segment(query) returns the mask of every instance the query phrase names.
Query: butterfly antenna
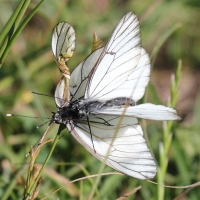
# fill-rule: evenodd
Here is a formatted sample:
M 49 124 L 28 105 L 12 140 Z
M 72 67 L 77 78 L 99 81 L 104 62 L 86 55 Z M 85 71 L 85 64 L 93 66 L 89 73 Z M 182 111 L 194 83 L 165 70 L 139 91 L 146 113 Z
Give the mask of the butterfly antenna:
M 53 98 L 55 97 L 47 94 L 44 94 L 32 91 L 31 93 L 36 94 L 41 96 L 45 96 Z
M 48 121 L 36 127 L 39 128 L 48 123 L 48 122 L 51 122 L 51 120 L 48 120 Z M 48 124 L 50 125 L 52 123 Z
M 44 94 L 32 91 L 31 93 L 43 96 L 54 98 L 61 100 L 65 100 L 64 99 L 57 97 L 52 96 L 47 94 Z M 69 103 L 69 102 L 68 101 L 68 103 Z
M 28 116 L 15 114 L 6 114 L 6 116 L 11 117 L 9 116 L 14 116 L 21 117 L 30 118 L 43 119 L 52 119 L 50 118 L 46 118 L 33 116 Z

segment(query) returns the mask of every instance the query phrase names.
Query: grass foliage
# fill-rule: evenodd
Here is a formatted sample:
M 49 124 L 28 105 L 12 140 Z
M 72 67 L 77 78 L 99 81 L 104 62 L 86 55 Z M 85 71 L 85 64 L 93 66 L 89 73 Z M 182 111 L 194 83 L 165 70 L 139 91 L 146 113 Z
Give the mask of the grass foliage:
M 52 0 L 40 1 L 9 0 L 0 2 L 0 59 L 1 65 L 0 74 L 0 199 L 5 200 L 29 199 L 72 199 L 99 199 L 103 200 L 118 199 L 187 199 L 194 200 L 199 199 L 200 193 L 198 186 L 200 167 L 199 168 L 200 138 L 199 133 L 200 127 L 199 123 L 200 113 L 200 96 L 197 88 L 190 88 L 195 94 L 194 98 L 188 100 L 185 106 L 181 106 L 187 97 L 180 99 L 181 95 L 190 82 L 182 81 L 182 76 L 192 72 L 199 73 L 198 69 L 200 61 L 199 51 L 200 45 L 200 31 L 199 27 L 200 9 L 199 0 L 148 0 L 143 2 L 139 0 L 121 0 L 117 1 L 95 0 L 78 1 L 62 0 L 56 1 Z M 104 175 L 97 181 L 97 177 L 90 177 L 80 181 L 79 178 L 97 174 L 100 168 L 101 163 L 76 142 L 65 129 L 57 138 L 58 126 L 54 123 L 50 128 L 45 143 L 40 150 L 31 147 L 38 141 L 45 130 L 45 125 L 39 129 L 35 128 L 48 120 L 16 117 L 8 118 L 5 114 L 10 113 L 47 118 L 51 116 L 51 111 L 57 111 L 53 98 L 35 95 L 30 92 L 34 91 L 53 96 L 56 85 L 61 77 L 51 51 L 51 36 L 53 27 L 60 21 L 67 21 L 76 29 L 76 51 L 68 63 L 71 71 L 91 52 L 93 32 L 97 32 L 99 37 L 106 42 L 116 24 L 122 16 L 130 10 L 134 11 L 140 19 L 143 45 L 150 55 L 152 60 L 152 74 L 163 71 L 172 75 L 166 84 L 167 89 L 163 98 L 155 84 L 151 81 L 147 89 L 145 97 L 142 101 L 166 105 L 179 108 L 179 112 L 183 118 L 181 122 L 167 122 L 140 121 L 150 148 L 155 157 L 158 167 L 158 173 L 154 180 L 158 185 L 145 181 L 141 181 L 127 176 L 108 173 L 115 171 L 108 167 L 103 168 Z M 174 188 L 166 188 L 162 185 L 180 186 L 194 184 L 198 184 L 188 189 Z M 50 152 L 52 153 L 40 176 L 38 175 L 45 160 Z M 54 137 L 56 144 L 53 153 L 51 150 Z M 30 156 L 25 156 L 30 150 Z M 165 80 L 164 76 L 158 78 Z M 192 104 L 192 108 L 186 106 Z M 26 196 L 29 192 L 31 196 Z

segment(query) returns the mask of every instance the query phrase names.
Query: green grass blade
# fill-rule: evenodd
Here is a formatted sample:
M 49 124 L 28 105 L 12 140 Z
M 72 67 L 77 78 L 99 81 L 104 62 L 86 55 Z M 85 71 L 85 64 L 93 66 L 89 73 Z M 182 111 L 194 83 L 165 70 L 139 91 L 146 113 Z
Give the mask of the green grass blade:
M 24 3 L 26 0 L 21 0 L 20 2 L 11 16 L 8 21 L 5 25 L 1 33 L 0 34 L 0 43 L 2 43 L 3 39 L 9 31 L 15 20 Z
M 17 29 L 16 31 L 9 42 L 0 60 L 0 67 L 2 66 L 13 44 L 23 29 L 30 20 L 34 15 L 37 11 L 41 5 L 45 0 L 41 0 L 40 2 L 24 20 Z
M 26 0 L 24 1 L 25 0 L 21 1 L 20 3 L 21 6 L 21 2 L 24 4 L 22 6 L 17 7 L 17 15 L 13 15 L 16 17 L 14 19 L 11 15 L 12 20 L 8 20 L 11 21 L 8 26 L 5 27 L 2 32 L 3 32 L 2 36 L 3 34 L 2 40 L 4 39 L 4 40 L 1 46 L 0 51 L 0 56 L 1 56 L 7 45 L 8 45 L 11 38 L 15 32 L 19 25 L 19 24 L 23 17 L 25 12 L 27 9 L 28 5 L 29 5 L 31 0 Z M 20 7 L 20 9 L 18 9 L 18 7 Z M 7 34 L 6 38 L 5 36 L 6 34 Z M 11 23 L 12 21 L 12 25 Z M 3 38 L 5 37 L 5 39 Z
M 13 176 L 13 178 L 9 185 L 4 192 L 2 197 L 1 200 L 7 200 L 12 193 L 14 189 L 17 184 L 19 178 L 22 177 L 22 176 L 24 173 L 27 167 L 26 166 L 25 164 L 16 174 L 14 178 Z

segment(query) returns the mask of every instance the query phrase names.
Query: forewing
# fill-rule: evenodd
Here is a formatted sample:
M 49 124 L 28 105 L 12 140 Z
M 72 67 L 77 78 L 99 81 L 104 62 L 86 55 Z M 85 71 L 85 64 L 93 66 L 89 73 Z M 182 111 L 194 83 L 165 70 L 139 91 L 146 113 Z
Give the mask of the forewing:
M 88 81 L 90 73 L 92 69 L 95 65 L 97 61 L 103 50 L 103 48 L 101 48 L 95 51 L 90 55 L 82 62 L 75 68 L 71 74 L 70 82 L 69 82 L 71 97 L 71 101 L 75 101 L 74 100 L 83 98 L 85 93 L 86 87 L 86 85 Z
M 145 89 L 149 81 L 150 77 L 150 68 L 151 68 L 150 64 L 150 60 L 148 55 L 144 48 L 142 48 L 141 51 L 141 56 L 139 62 L 137 66 L 130 75 L 129 75 L 122 80 L 118 87 L 114 88 L 115 89 L 110 92 L 110 95 L 114 95 L 118 97 L 123 96 L 125 93 L 125 97 L 131 98 L 132 99 L 136 102 L 143 97 L 144 93 L 145 93 Z
M 154 177 L 156 173 L 156 165 L 149 150 L 143 137 L 143 133 L 141 128 L 136 118 L 124 117 L 122 121 L 119 129 L 117 131 L 117 125 L 119 121 L 120 117 L 116 116 L 96 115 L 98 116 L 89 117 L 89 119 L 81 120 L 81 123 L 76 122 L 67 124 L 68 129 L 77 141 L 81 144 L 92 154 L 102 162 L 105 160 L 105 163 L 116 170 L 133 177 L 144 180 L 145 179 L 150 179 Z M 112 142 L 115 132 L 117 132 L 116 136 L 114 139 L 113 144 Z M 106 160 L 105 159 L 108 153 L 108 156 Z M 110 145 L 111 147 L 110 152 L 109 152 Z
M 108 114 L 108 116 L 111 112 L 114 115 L 120 115 L 124 114 L 125 116 L 141 118 L 151 120 L 179 120 L 181 119 L 178 115 L 176 110 L 172 108 L 167 107 L 162 105 L 155 105 L 150 103 L 146 103 L 146 104 L 137 105 L 135 106 L 131 106 L 127 107 L 125 113 L 124 112 L 125 107 L 118 108 L 120 107 L 116 108 L 113 107 L 102 110 L 98 109 L 97 113 L 93 112 L 90 114 Z
M 52 50 L 55 57 L 58 62 L 60 62 L 60 57 L 61 57 L 66 61 L 72 56 L 75 49 L 75 32 L 72 26 L 69 24 L 65 22 L 59 22 L 61 23 L 57 24 L 53 30 L 52 39 Z
M 94 68 L 94 70 L 88 83 L 85 95 L 85 99 L 89 99 L 108 100 L 122 95 L 118 93 L 124 88 L 123 84 L 129 80 L 132 73 L 138 65 L 139 61 L 142 56 L 141 40 L 140 35 L 139 22 L 137 16 L 133 12 L 129 12 L 120 20 L 107 44 L 102 53 Z M 123 93 L 123 97 L 130 97 L 132 90 L 133 92 L 134 85 L 130 85 L 128 90 L 124 93 Z

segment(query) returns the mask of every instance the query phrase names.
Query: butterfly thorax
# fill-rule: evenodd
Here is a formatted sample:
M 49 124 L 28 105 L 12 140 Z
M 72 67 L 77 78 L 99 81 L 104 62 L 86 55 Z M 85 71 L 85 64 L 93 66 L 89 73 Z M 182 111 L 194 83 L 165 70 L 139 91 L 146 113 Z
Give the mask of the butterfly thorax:
M 72 107 L 72 104 L 69 104 L 68 106 L 60 108 L 59 109 L 56 113 L 53 113 L 52 120 L 54 122 L 58 124 L 66 124 L 68 121 L 78 119 L 81 117 L 79 113 L 78 104 L 74 106 L 74 104 Z

